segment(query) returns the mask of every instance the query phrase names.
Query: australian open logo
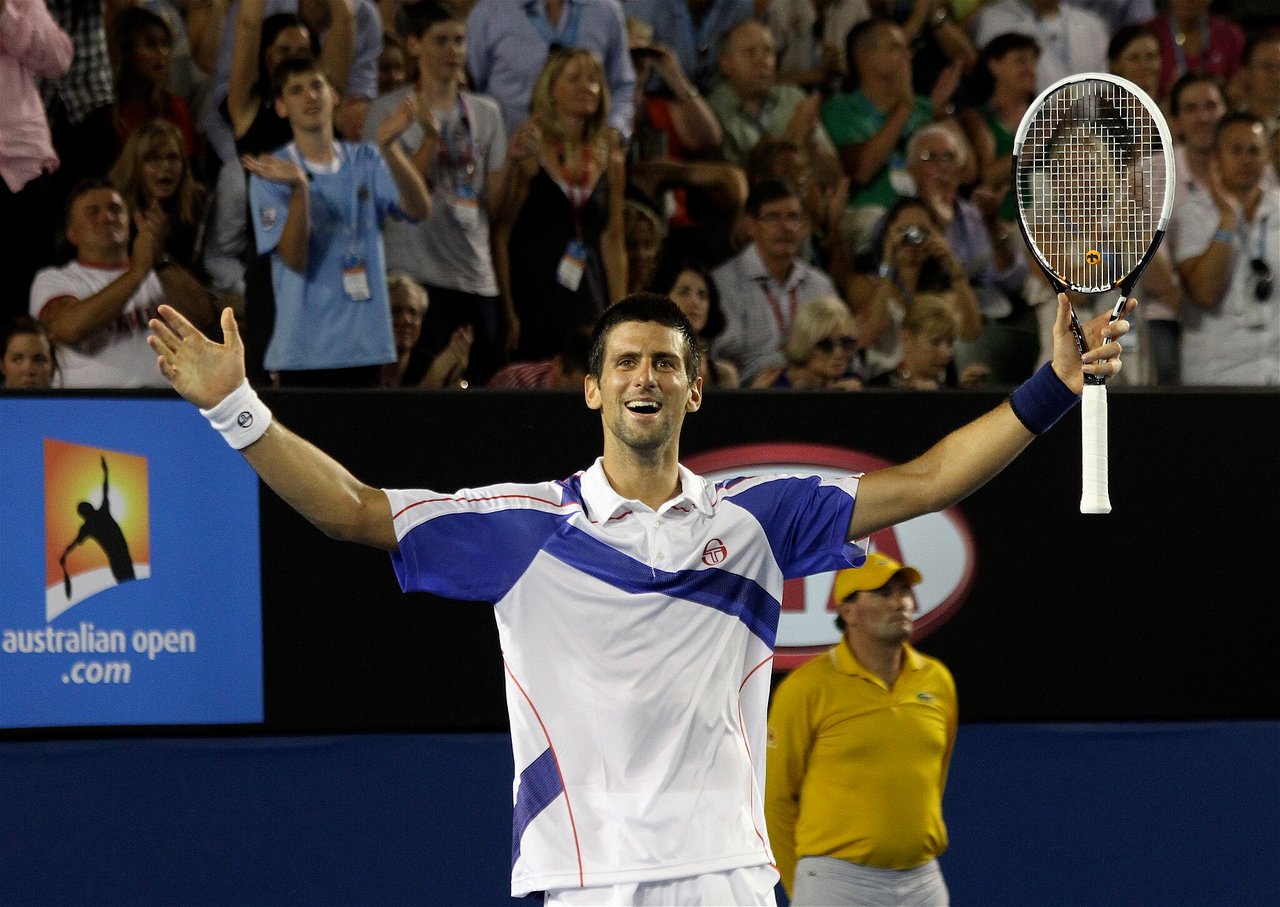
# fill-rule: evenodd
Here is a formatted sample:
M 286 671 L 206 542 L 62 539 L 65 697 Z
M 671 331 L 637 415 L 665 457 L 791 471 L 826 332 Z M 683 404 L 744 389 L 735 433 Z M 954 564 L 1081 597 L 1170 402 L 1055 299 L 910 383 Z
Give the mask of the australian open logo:
M 918 568 L 924 579 L 915 589 L 918 610 L 912 638 L 919 641 L 948 619 L 968 596 L 975 568 L 975 546 L 966 519 L 954 506 L 938 513 L 928 514 L 878 532 L 860 544 Z M 829 479 L 880 469 L 893 464 L 867 453 L 833 446 L 810 444 L 763 443 L 716 449 L 685 458 L 684 464 L 713 483 L 743 476 L 779 474 L 814 475 Z M 834 623 L 836 605 L 832 599 L 834 572 L 785 581 L 773 665 L 778 671 L 793 668 L 835 644 L 840 634 Z M 701 559 L 708 565 L 718 564 L 728 555 L 721 541 L 713 538 L 705 547 Z
M 46 621 L 51 621 L 85 599 L 122 583 L 150 578 L 150 525 L 147 458 L 45 438 L 44 443 L 45 508 Z

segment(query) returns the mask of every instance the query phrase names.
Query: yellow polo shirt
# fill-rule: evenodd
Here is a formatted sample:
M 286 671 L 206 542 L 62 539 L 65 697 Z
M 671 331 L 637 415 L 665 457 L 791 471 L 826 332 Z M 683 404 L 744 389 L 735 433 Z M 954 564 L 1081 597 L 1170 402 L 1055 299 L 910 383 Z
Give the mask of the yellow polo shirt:
M 942 798 L 957 726 L 957 699 L 953 677 L 944 665 L 904 644 L 903 670 L 893 688 L 860 664 L 845 641 L 796 669 L 776 689 L 769 715 L 765 810 L 771 844 L 785 888 L 790 895 L 797 859 L 803 856 L 829 856 L 876 868 L 907 869 L 921 865 L 945 851 L 948 838 L 942 815 Z

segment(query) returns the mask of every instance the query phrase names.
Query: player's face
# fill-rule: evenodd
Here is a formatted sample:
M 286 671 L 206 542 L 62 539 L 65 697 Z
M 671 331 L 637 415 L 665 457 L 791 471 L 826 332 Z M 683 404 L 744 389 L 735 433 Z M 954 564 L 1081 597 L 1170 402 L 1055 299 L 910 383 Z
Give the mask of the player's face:
M 898 575 L 878 590 L 860 592 L 840 605 L 840 613 L 847 627 L 847 631 L 868 639 L 885 643 L 899 643 L 909 640 L 913 627 L 917 607 L 916 598 L 909 583 Z
M 51 387 L 53 368 L 52 354 L 48 340 L 41 335 L 33 333 L 22 333 L 11 336 L 0 360 L 0 375 L 6 388 L 40 389 Z
M 685 414 L 698 410 L 701 398 L 701 378 L 691 385 L 686 372 L 684 337 L 677 330 L 652 322 L 624 322 L 614 327 L 607 336 L 600 378 L 587 377 L 584 396 L 589 407 L 600 411 L 607 435 L 636 453 L 657 454 L 677 442 Z
M 465 63 L 466 45 L 466 28 L 462 21 L 448 20 L 433 24 L 420 38 L 409 36 L 407 47 L 416 58 L 425 81 L 443 82 L 461 77 Z
M 128 211 L 122 197 L 114 189 L 100 188 L 88 191 L 77 198 L 71 209 L 67 229 L 68 238 L 83 256 L 91 260 L 111 258 L 127 246 L 129 231 Z
M 1262 181 L 1267 161 L 1267 142 L 1264 129 L 1260 124 L 1236 123 L 1226 128 L 1218 140 L 1215 152 L 1215 157 L 1224 187 L 1230 191 L 1240 193 L 1250 191 Z
M 1217 123 L 1226 112 L 1226 105 L 1216 85 L 1206 82 L 1198 82 L 1188 86 L 1179 94 L 1179 110 L 1174 119 L 1174 125 L 1179 137 L 1191 150 L 1201 153 L 1207 152 L 1212 148 L 1214 130 Z

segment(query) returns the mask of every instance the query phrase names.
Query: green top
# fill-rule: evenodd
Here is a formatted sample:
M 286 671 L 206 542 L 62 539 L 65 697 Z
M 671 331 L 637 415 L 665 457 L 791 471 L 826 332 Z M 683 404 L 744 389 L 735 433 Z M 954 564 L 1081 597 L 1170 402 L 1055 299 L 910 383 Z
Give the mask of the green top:
M 849 199 L 849 207 L 874 205 L 884 207 L 891 207 L 903 194 L 894 185 L 908 186 L 906 170 L 905 143 L 911 134 L 933 120 L 933 105 L 928 98 L 917 95 L 913 108 L 892 153 L 869 183 L 854 187 Z M 881 129 L 887 118 L 887 114 L 878 109 L 859 89 L 851 93 L 838 95 L 825 103 L 821 110 L 821 118 L 828 134 L 838 148 L 866 142 Z

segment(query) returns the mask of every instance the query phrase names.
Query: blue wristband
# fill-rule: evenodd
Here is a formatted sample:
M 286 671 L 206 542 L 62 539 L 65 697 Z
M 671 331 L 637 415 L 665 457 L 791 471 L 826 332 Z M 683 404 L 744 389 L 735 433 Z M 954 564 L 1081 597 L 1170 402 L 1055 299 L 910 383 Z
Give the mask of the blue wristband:
M 1040 435 L 1049 429 L 1079 401 L 1080 397 L 1068 388 L 1053 370 L 1051 364 L 1046 363 L 1035 374 L 1016 389 L 1009 399 L 1013 412 L 1026 428 L 1035 434 Z

